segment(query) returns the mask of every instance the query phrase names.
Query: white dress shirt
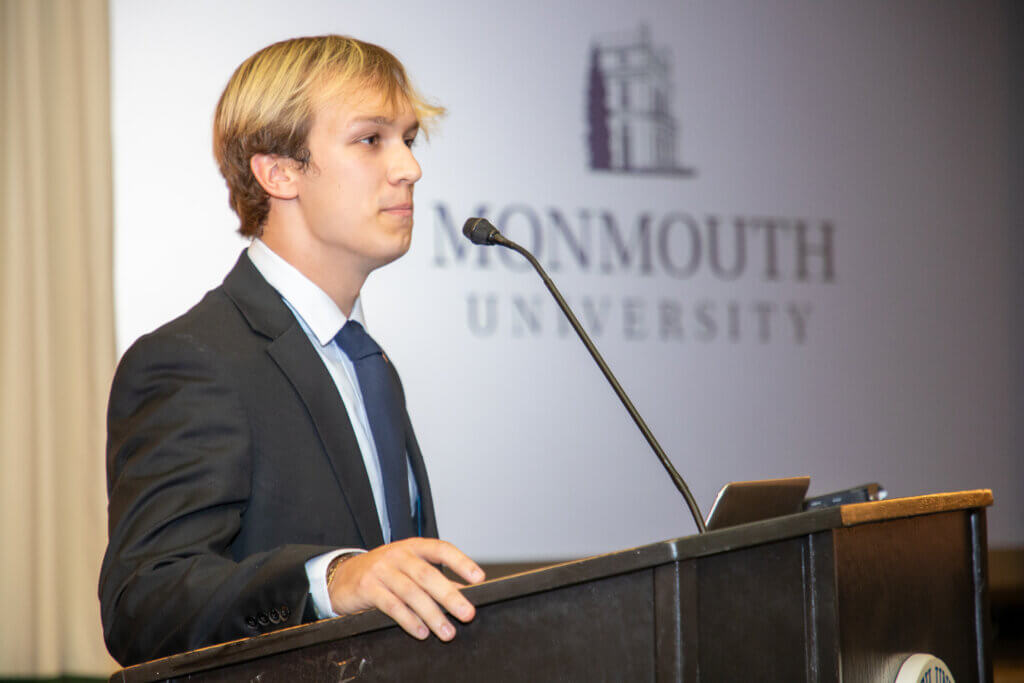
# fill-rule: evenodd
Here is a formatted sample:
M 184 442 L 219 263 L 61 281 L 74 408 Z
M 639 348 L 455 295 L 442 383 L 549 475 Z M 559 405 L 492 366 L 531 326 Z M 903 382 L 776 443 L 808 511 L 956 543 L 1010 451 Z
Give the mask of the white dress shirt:
M 385 542 L 390 542 L 391 534 L 387 516 L 382 474 L 354 364 L 333 340 L 348 319 L 328 295 L 293 266 L 279 256 L 258 238 L 252 241 L 247 251 L 249 258 L 263 277 L 280 295 L 293 314 L 323 362 L 338 390 L 340 398 L 350 419 L 370 483 Z M 305 565 L 317 615 L 321 618 L 339 616 L 332 610 L 326 582 L 326 569 L 331 561 L 340 554 L 363 551 L 348 547 L 310 559 Z M 357 297 L 350 317 L 365 327 L 361 301 Z M 409 475 L 410 501 L 416 510 L 418 491 L 410 465 Z

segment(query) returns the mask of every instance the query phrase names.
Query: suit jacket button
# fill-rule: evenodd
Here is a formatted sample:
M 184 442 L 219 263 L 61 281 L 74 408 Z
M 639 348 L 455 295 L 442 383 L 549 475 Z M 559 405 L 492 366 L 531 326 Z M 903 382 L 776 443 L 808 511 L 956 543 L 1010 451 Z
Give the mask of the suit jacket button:
M 255 629 L 257 626 L 257 620 L 253 617 L 249 616 L 251 617 L 246 618 L 246 623 L 250 628 Z
M 280 614 L 276 608 L 272 608 L 269 613 L 269 618 L 272 624 L 277 624 L 281 622 L 281 618 Z
M 283 620 L 287 620 L 290 615 L 290 608 L 286 605 L 282 605 L 279 610 Z
M 264 626 L 268 625 L 269 621 L 269 616 L 265 613 L 260 613 L 258 616 L 258 621 L 260 625 Z

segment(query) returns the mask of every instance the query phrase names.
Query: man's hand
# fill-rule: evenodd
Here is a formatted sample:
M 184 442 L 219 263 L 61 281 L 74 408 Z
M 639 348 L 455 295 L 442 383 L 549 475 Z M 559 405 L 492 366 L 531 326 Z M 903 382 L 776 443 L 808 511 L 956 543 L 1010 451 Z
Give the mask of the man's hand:
M 464 623 L 473 619 L 476 609 L 459 591 L 460 585 L 447 579 L 433 564 L 444 565 L 470 583 L 478 583 L 484 580 L 484 572 L 476 563 L 448 542 L 424 538 L 410 538 L 379 547 L 368 552 L 348 557 L 336 570 L 328 587 L 333 610 L 340 615 L 376 608 L 388 615 L 409 634 L 422 640 L 432 631 L 443 641 L 452 640 L 456 630 L 443 613 L 442 608 Z

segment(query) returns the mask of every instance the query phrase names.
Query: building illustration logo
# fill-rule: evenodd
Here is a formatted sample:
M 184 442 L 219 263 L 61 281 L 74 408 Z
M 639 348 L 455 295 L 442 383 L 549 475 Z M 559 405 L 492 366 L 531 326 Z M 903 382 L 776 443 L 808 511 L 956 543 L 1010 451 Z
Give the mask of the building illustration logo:
M 679 176 L 694 176 L 696 170 L 682 165 L 677 158 L 680 128 L 669 107 L 671 89 L 670 59 L 667 49 L 659 49 L 652 45 L 648 26 L 641 26 L 637 31 L 601 36 L 592 43 L 586 92 L 587 138 L 590 168 L 596 171 Z

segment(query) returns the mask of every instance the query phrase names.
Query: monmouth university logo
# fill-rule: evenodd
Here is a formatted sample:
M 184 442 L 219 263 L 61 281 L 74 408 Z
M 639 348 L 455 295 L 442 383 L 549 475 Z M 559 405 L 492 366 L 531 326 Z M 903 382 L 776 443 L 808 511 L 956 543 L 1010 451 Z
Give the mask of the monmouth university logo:
M 677 159 L 679 126 L 669 107 L 671 89 L 669 52 L 651 45 L 649 27 L 641 26 L 637 31 L 599 36 L 591 46 L 586 92 L 587 143 L 589 150 L 589 167 L 595 171 L 692 177 L 696 170 L 683 166 Z

